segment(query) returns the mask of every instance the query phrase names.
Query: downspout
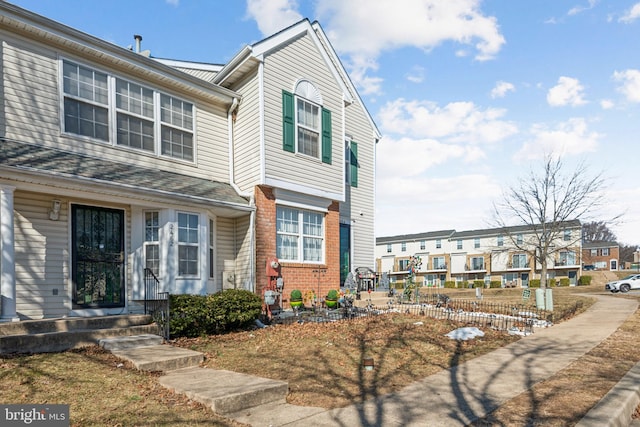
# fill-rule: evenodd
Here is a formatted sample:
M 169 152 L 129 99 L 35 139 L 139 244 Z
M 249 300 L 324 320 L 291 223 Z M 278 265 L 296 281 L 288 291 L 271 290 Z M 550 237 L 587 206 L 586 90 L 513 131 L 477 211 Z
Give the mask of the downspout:
M 249 198 L 249 206 L 254 208 L 250 214 L 250 229 L 249 227 L 250 239 L 249 271 L 250 273 L 249 282 L 250 291 L 255 292 L 255 218 L 256 214 L 255 205 L 254 194 L 245 192 L 240 189 L 235 182 L 235 173 L 234 166 L 235 162 L 234 149 L 234 134 L 235 112 L 239 103 L 238 98 L 234 97 L 231 105 L 228 111 L 229 158 L 229 180 L 230 184 L 239 195 Z

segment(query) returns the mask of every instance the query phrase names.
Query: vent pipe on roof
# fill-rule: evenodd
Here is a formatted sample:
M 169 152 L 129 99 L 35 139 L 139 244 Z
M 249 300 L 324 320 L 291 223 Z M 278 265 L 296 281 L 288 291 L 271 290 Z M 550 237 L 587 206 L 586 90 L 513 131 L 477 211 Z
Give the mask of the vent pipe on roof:
M 141 49 L 141 45 L 142 37 L 141 35 L 134 35 L 135 43 L 136 41 L 135 47 L 135 51 L 136 53 L 140 53 Z

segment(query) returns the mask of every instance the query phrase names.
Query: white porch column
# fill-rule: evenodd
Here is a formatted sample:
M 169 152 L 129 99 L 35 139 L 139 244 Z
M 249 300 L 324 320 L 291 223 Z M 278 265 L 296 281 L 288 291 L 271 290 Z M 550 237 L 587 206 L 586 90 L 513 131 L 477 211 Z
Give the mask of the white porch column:
M 0 253 L 1 257 L 0 262 L 0 296 L 1 300 L 0 309 L 1 311 L 0 322 L 19 321 L 16 310 L 16 288 L 15 265 L 14 228 L 14 195 L 15 187 L 4 185 L 0 185 Z

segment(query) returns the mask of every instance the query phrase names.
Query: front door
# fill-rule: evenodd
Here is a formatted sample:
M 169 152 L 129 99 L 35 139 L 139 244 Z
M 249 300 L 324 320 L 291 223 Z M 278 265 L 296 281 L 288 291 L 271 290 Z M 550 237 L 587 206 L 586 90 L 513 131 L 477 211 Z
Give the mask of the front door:
M 339 228 L 340 232 L 340 286 L 343 286 L 348 275 L 351 270 L 350 254 L 351 248 L 350 240 L 351 234 L 351 228 L 349 224 L 343 224 L 341 223 Z
M 72 267 L 73 289 L 73 308 L 98 308 L 123 307 L 125 299 L 124 274 L 124 211 L 119 210 L 78 205 L 72 205 Z
M 524 287 L 528 287 L 529 285 L 529 273 L 521 273 L 521 286 Z

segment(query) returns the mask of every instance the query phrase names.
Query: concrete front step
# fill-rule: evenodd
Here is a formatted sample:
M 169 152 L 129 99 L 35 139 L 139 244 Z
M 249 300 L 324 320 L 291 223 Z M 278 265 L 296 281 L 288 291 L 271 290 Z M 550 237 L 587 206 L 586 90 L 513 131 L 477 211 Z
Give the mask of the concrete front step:
M 129 361 L 138 369 L 144 371 L 169 371 L 187 368 L 196 367 L 205 359 L 202 353 L 187 349 L 168 345 L 153 345 L 110 351 L 116 356 Z
M 99 345 L 106 350 L 111 351 L 128 349 L 132 348 L 145 347 L 159 345 L 163 343 L 163 338 L 158 335 L 152 334 L 145 334 L 143 335 L 139 335 L 116 337 L 111 337 L 102 339 L 99 341 Z
M 209 407 L 214 411 L 221 414 L 228 414 L 263 405 L 273 404 L 275 406 L 285 403 L 289 385 L 283 381 L 272 380 L 224 370 L 215 370 L 204 368 L 190 368 L 170 372 L 159 378 L 160 384 L 173 391 L 184 395 Z
M 147 325 L 151 323 L 151 316 L 140 314 L 138 315 L 121 315 L 90 317 L 74 317 L 50 319 L 27 320 L 15 322 L 0 323 L 0 336 L 15 335 L 40 334 L 54 332 L 65 332 L 79 330 L 97 329 L 118 328 L 123 328 L 133 326 Z
M 19 353 L 41 353 L 65 351 L 65 350 L 98 344 L 101 339 L 119 336 L 137 335 L 146 334 L 159 334 L 159 327 L 155 324 L 149 324 L 124 327 L 97 329 L 75 329 L 63 332 L 54 332 L 13 335 L 0 336 L 0 354 Z

